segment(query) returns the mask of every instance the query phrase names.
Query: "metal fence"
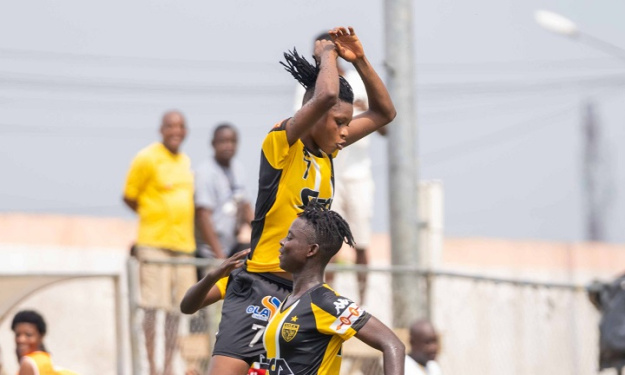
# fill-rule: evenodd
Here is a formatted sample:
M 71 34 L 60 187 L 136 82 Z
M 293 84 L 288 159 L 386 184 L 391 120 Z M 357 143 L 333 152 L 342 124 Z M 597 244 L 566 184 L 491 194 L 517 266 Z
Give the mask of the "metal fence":
M 598 374 L 598 326 L 599 314 L 588 300 L 585 288 L 580 285 L 533 282 L 529 280 L 494 278 L 455 272 L 427 271 L 405 267 L 374 267 L 364 268 L 348 265 L 331 265 L 330 269 L 335 272 L 333 287 L 344 296 L 357 299 L 356 272 L 368 272 L 368 290 L 363 306 L 370 312 L 395 330 L 402 339 L 408 339 L 404 324 L 420 318 L 415 311 L 425 311 L 440 333 L 442 349 L 438 360 L 445 374 L 513 375 Z M 218 323 L 220 303 L 210 307 L 204 312 L 186 319 L 180 326 L 180 336 L 176 359 L 177 370 L 181 373 L 188 368 L 195 367 L 201 375 L 210 361 L 210 344 Z M 141 312 L 137 299 L 138 281 L 136 260 L 130 259 L 129 265 L 131 337 L 134 374 L 147 374 L 145 351 L 142 343 Z M 342 374 L 382 374 L 378 354 L 353 338 L 344 345 Z M 399 311 L 393 307 L 397 297 L 393 290 L 393 276 L 401 273 L 411 275 L 413 289 L 426 309 L 409 308 Z M 210 262 L 194 260 L 197 265 L 210 267 Z

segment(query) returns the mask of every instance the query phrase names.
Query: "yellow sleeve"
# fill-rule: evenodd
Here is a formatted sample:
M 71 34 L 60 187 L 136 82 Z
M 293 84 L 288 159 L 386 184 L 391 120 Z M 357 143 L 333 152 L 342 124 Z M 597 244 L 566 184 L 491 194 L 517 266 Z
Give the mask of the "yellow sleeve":
M 146 183 L 149 179 L 152 173 L 152 166 L 148 157 L 142 153 L 141 153 L 135 157 L 132 162 L 128 173 L 124 190 L 124 197 L 135 201 L 143 190 Z
M 287 121 L 285 120 L 284 122 L 276 124 L 276 126 L 268 133 L 263 142 L 262 147 L 262 151 L 263 155 L 274 170 L 275 169 L 283 169 L 288 156 L 290 145 L 289 147 L 285 128 Z
M 216 284 L 215 284 L 219 290 L 221 294 L 221 299 L 224 299 L 226 291 L 227 284 L 229 279 L 229 275 L 228 277 L 220 278 L 222 279 L 218 280 Z
M 347 299 L 339 297 L 334 303 L 335 310 L 328 311 L 322 307 L 313 303 L 311 305 L 315 318 L 318 331 L 324 334 L 339 336 L 342 340 L 346 340 L 355 335 L 358 331 L 369 319 L 370 315 L 357 305 L 351 301 Z

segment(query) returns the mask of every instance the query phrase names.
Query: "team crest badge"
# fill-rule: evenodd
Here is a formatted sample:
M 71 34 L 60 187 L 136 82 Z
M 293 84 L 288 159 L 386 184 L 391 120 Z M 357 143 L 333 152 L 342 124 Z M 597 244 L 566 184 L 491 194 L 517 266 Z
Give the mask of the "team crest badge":
M 284 323 L 281 333 L 282 336 L 286 342 L 290 342 L 296 335 L 300 325 L 296 324 L 288 323 Z

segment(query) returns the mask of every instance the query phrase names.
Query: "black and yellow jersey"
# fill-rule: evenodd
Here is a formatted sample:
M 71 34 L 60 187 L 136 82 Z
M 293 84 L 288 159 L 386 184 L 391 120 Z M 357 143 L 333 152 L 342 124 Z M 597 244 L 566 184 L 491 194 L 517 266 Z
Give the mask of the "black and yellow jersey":
M 320 284 L 308 291 L 295 302 L 288 306 L 284 306 L 284 302 L 268 323 L 263 339 L 268 358 L 263 360 L 264 367 L 268 368 L 271 375 L 277 374 L 286 375 L 294 374 L 301 375 L 316 374 L 320 375 L 339 374 L 341 362 L 340 350 L 343 342 L 355 335 L 360 328 L 368 321 L 371 315 L 362 309 L 350 300 L 339 295 L 326 284 Z
M 263 141 L 259 174 L 259 188 L 255 211 L 255 218 L 252 224 L 251 252 L 247 264 L 247 271 L 252 272 L 284 272 L 280 269 L 278 256 L 280 247 L 279 241 L 286 237 L 289 227 L 308 202 L 315 199 L 330 208 L 334 192 L 333 159 L 339 151 L 329 155 L 322 152 L 319 157 L 309 152 L 300 139 L 289 147 L 285 127 L 288 119 L 275 125 Z

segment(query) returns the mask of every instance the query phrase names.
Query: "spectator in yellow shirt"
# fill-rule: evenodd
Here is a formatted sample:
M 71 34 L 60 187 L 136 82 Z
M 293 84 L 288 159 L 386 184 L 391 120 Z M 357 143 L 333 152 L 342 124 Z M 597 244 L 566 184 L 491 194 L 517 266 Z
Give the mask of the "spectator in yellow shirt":
M 157 308 L 166 310 L 165 333 L 165 355 L 163 375 L 172 375 L 172 358 L 176 343 L 179 318 L 177 308 L 186 290 L 196 282 L 195 268 L 191 265 L 150 264 L 149 260 L 165 260 L 175 258 L 192 258 L 195 249 L 194 228 L 193 176 L 189 157 L 180 151 L 180 147 L 186 136 L 185 119 L 179 111 L 169 111 L 163 116 L 160 132 L 162 136 L 162 141 L 150 145 L 140 151 L 132 162 L 127 176 L 123 200 L 139 217 L 138 235 L 135 246 L 135 254 L 140 261 L 141 303 L 145 313 L 143 325 L 149 366 L 151 375 L 157 374 L 154 357 L 155 339 L 155 321 Z

